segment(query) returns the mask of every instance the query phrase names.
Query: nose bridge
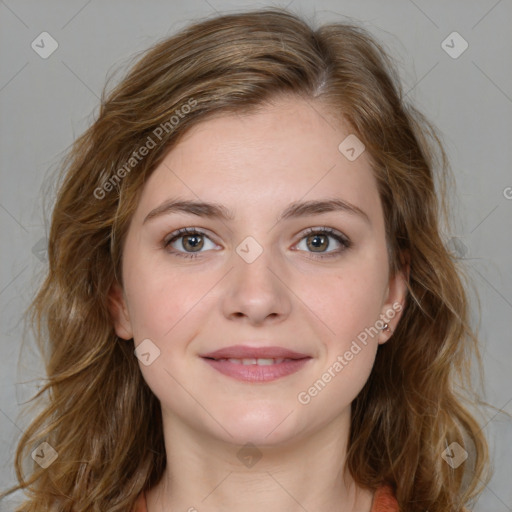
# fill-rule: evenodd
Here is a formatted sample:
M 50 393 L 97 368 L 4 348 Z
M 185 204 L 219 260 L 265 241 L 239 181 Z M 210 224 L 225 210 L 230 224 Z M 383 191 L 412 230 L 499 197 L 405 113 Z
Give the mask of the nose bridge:
M 291 307 L 289 294 L 283 283 L 283 278 L 278 278 L 280 272 L 278 259 L 271 247 L 265 247 L 250 235 L 240 243 L 233 254 L 233 260 L 234 270 L 230 272 L 223 307 L 225 316 L 230 318 L 243 316 L 256 323 L 262 322 L 268 317 L 284 317 L 289 314 Z

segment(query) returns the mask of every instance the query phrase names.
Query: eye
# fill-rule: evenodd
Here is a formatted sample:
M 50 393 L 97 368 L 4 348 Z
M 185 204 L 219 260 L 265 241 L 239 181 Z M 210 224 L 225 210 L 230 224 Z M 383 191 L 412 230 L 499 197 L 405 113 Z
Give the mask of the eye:
M 195 258 L 199 255 L 193 253 L 200 253 L 205 246 L 205 240 L 209 240 L 212 245 L 215 246 L 205 233 L 195 228 L 182 228 L 171 234 L 163 241 L 164 248 L 172 247 L 175 250 L 170 250 L 168 251 L 178 256 L 188 258 Z
M 301 250 L 311 250 L 312 257 L 320 259 L 337 256 L 352 245 L 349 239 L 341 233 L 327 227 L 323 227 L 321 228 L 310 228 L 304 233 L 301 242 L 301 244 L 304 239 L 306 248 Z M 327 251 L 328 248 L 332 245 L 329 239 L 335 239 L 335 245 L 338 244 L 338 249 Z M 300 248 L 300 243 L 296 246 Z
M 352 245 L 349 239 L 341 233 L 327 227 L 320 228 L 309 228 L 303 235 L 300 242 L 297 246 L 301 250 L 308 252 L 315 258 L 322 259 L 330 257 L 335 257 Z M 164 239 L 163 246 L 171 253 L 178 256 L 188 258 L 197 258 L 203 249 L 214 249 L 215 245 L 203 231 L 195 228 L 182 228 L 172 233 Z M 328 251 L 332 244 L 329 239 L 334 239 L 339 248 Z M 205 241 L 209 241 L 213 247 L 205 247 Z M 299 246 L 304 240 L 306 248 Z

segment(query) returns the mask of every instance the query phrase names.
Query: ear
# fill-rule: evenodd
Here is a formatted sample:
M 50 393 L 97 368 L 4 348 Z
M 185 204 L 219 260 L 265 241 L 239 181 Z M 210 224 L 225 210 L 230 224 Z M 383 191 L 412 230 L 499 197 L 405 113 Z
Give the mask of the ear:
M 109 310 L 116 334 L 122 339 L 129 340 L 133 338 L 133 332 L 125 296 L 123 291 L 117 282 L 112 285 L 108 295 Z
M 378 343 L 383 344 L 392 336 L 402 315 L 405 306 L 407 294 L 407 284 L 409 280 L 410 267 L 408 255 L 404 255 L 402 261 L 401 269 L 395 272 L 395 274 L 390 276 L 382 308 L 380 317 L 383 322 L 388 325 L 388 329 L 383 329 L 379 335 Z

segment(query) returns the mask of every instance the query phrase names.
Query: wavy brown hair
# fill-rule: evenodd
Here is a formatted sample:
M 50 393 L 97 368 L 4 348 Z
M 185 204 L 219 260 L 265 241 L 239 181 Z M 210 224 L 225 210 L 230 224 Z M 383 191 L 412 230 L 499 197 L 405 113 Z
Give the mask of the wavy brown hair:
M 466 288 L 456 257 L 447 250 L 441 234 L 449 167 L 439 136 L 424 116 L 406 100 L 393 60 L 366 30 L 353 23 L 332 23 L 315 28 L 287 10 L 269 9 L 221 16 L 203 20 L 154 45 L 131 68 L 124 79 L 107 94 L 105 87 L 97 120 L 75 142 L 64 162 L 49 233 L 49 270 L 29 312 L 46 365 L 47 381 L 35 398 L 45 406 L 20 439 L 16 457 L 17 478 L 27 498 L 17 511 L 126 511 L 132 507 L 138 494 L 157 483 L 166 465 L 160 405 L 141 376 L 133 345 L 117 338 L 109 312 L 109 292 L 116 281 L 122 286 L 120 267 L 122 243 L 145 181 L 183 134 L 193 126 L 216 114 L 251 112 L 284 94 L 316 104 L 323 104 L 364 142 L 378 185 L 385 216 L 391 271 L 396 272 L 409 265 L 408 295 L 406 309 L 390 341 L 379 347 L 371 377 L 353 403 L 347 467 L 358 484 L 372 490 L 385 483 L 392 486 L 402 511 L 455 512 L 481 493 L 488 470 L 488 448 L 480 427 L 469 408 L 477 400 L 466 397 L 471 388 L 470 362 L 481 364 L 477 339 L 469 323 Z M 28 455 L 44 440 L 58 452 L 58 458 L 44 470 L 32 461 Z M 442 459 L 441 452 L 454 441 L 469 451 L 469 459 L 455 470 Z M 157 145 L 127 170 L 126 163 L 150 137 Z

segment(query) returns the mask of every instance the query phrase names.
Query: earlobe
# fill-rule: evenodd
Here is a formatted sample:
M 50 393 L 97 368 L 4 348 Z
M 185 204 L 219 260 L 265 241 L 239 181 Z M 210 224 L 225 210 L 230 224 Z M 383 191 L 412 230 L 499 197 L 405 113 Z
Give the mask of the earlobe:
M 385 343 L 393 334 L 399 321 L 405 306 L 407 291 L 407 285 L 409 277 L 409 265 L 407 261 L 401 269 L 391 276 L 388 287 L 388 293 L 382 308 L 381 319 L 383 326 L 379 338 L 379 344 Z
M 129 340 L 133 338 L 133 333 L 125 297 L 122 289 L 118 283 L 114 283 L 111 288 L 108 295 L 109 305 L 109 311 L 116 334 L 122 339 Z

